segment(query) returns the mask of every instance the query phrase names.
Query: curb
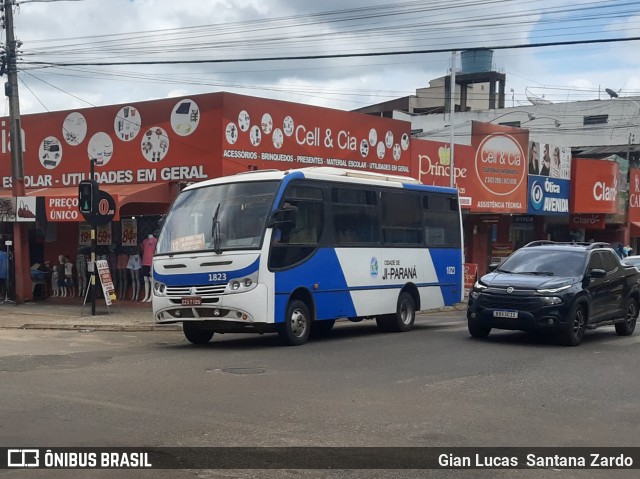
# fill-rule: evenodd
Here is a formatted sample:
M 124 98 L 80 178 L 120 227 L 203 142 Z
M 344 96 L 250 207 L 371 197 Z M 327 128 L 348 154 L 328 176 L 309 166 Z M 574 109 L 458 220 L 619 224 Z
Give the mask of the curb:
M 183 331 L 179 325 L 116 325 L 102 324 L 98 325 L 94 324 L 59 324 L 37 323 L 29 323 L 13 327 L 5 327 L 0 329 L 13 329 L 46 330 L 65 330 L 88 331 L 105 331 L 124 332 L 128 331 L 132 332 L 147 331 Z

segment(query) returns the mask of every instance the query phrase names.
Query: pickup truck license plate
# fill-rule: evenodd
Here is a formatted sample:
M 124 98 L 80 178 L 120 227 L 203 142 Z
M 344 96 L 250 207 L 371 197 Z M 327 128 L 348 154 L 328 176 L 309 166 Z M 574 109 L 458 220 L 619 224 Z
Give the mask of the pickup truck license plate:
M 494 311 L 493 314 L 494 317 L 502 318 L 506 318 L 517 319 L 518 317 L 518 312 L 516 311 Z
M 181 304 L 184 306 L 198 306 L 202 304 L 202 300 L 200 296 L 190 296 L 188 297 L 182 297 L 181 300 Z

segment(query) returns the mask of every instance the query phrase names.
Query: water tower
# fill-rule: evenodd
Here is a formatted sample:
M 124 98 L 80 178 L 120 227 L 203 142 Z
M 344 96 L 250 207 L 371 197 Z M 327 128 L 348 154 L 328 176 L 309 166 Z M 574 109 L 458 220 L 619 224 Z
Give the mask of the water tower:
M 462 69 L 460 73 L 456 74 L 455 83 L 460 86 L 460 111 L 467 111 L 467 94 L 468 86 L 474 84 L 489 84 L 488 105 L 488 109 L 504 108 L 505 104 L 505 85 L 506 75 L 493 70 L 493 50 L 480 48 L 467 50 L 461 52 L 461 65 Z M 450 99 L 450 80 L 445 81 L 445 98 Z M 498 86 L 498 93 L 496 96 L 496 83 Z

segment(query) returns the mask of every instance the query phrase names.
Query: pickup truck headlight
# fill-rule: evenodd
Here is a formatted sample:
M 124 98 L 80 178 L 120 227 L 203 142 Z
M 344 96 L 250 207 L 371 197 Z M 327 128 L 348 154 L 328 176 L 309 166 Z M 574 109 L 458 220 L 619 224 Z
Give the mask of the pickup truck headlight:
M 571 287 L 571 285 L 566 285 L 557 288 L 547 289 L 541 289 L 537 290 L 538 293 L 543 294 L 555 294 L 559 292 L 563 291 Z
M 477 299 L 482 291 L 483 290 L 487 288 L 487 286 L 483 284 L 478 281 L 476 281 L 472 289 L 469 294 L 470 299 Z

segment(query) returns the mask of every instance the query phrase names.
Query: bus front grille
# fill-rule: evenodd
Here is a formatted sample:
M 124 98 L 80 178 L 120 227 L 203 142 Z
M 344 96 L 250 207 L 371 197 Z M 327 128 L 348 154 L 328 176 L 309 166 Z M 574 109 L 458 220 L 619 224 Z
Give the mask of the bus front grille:
M 222 295 L 226 288 L 226 284 L 220 284 L 218 285 L 194 286 L 167 286 L 165 294 L 169 297 L 201 296 Z

